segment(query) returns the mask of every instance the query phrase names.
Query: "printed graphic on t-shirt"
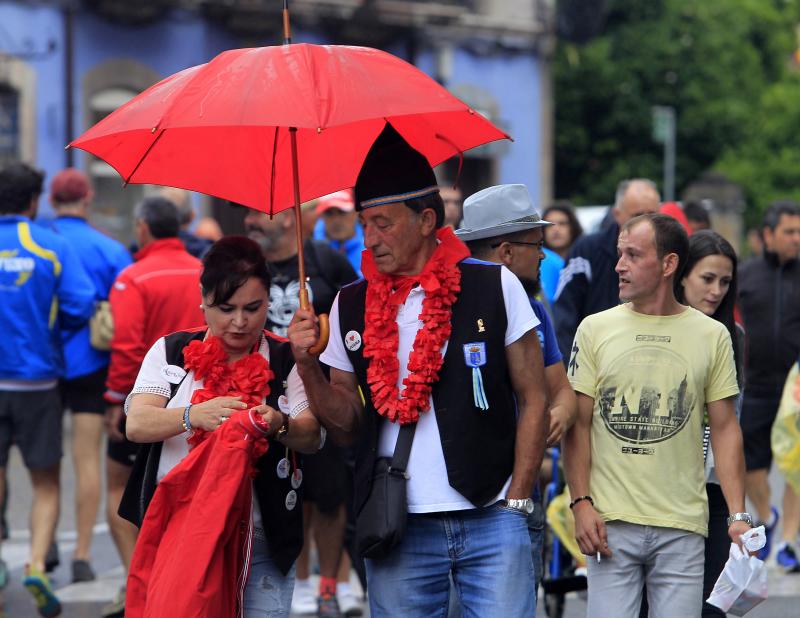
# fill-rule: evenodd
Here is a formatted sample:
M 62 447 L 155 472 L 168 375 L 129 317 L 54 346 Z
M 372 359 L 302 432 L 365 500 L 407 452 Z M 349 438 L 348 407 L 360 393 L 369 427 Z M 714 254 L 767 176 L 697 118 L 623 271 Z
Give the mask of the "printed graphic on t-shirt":
M 679 355 L 663 347 L 643 346 L 625 352 L 616 358 L 608 368 L 607 376 L 599 386 L 599 412 L 607 430 L 620 440 L 639 445 L 657 443 L 671 438 L 684 427 L 696 400 L 696 394 L 690 390 L 686 366 Z M 577 350 L 571 362 L 577 362 Z
M 284 287 L 272 283 L 270 287 L 270 305 L 267 317 L 268 324 L 267 328 L 274 333 L 282 337 L 287 337 L 288 327 L 294 314 L 299 307 L 299 292 L 300 286 L 298 280 L 292 280 Z M 307 284 L 306 289 L 308 290 L 309 302 L 313 303 L 313 294 L 311 286 Z

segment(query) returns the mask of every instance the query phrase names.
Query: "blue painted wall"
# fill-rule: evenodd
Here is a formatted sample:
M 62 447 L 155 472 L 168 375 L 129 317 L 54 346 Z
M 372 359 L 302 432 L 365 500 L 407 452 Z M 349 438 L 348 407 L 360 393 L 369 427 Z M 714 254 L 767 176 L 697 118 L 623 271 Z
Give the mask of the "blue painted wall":
M 81 11 L 75 17 L 74 43 L 73 124 L 76 137 L 85 129 L 81 82 L 86 72 L 109 60 L 123 58 L 137 60 L 163 77 L 184 68 L 207 61 L 221 51 L 243 45 L 235 37 L 195 13 L 175 11 L 169 19 L 144 27 L 125 27 L 111 23 L 89 12 Z M 511 53 L 482 56 L 460 49 L 455 51 L 448 88 L 470 83 L 489 92 L 500 105 L 500 116 L 505 128 L 516 140 L 498 160 L 498 183 L 522 182 L 528 185 L 532 195 L 539 195 L 539 132 L 540 114 L 538 61 L 529 55 Z M 40 52 L 23 59 L 35 70 L 37 77 L 37 165 L 46 171 L 49 179 L 65 165 L 65 127 L 64 46 L 63 17 L 58 8 L 0 1 L 0 51 L 15 54 L 29 50 Z M 433 51 L 421 49 L 416 60 L 418 67 L 430 74 L 434 73 L 435 57 Z M 295 32 L 295 42 L 325 42 L 312 32 Z M 45 54 L 50 40 L 55 41 L 55 50 Z M 399 46 L 391 51 L 402 56 L 406 50 Z M 42 214 L 47 216 L 50 209 L 42 200 Z M 82 165 L 82 154 L 76 153 L 76 165 Z M 264 41 L 263 44 L 274 44 L 278 41 Z
M 453 55 L 452 72 L 446 85 L 451 89 L 466 84 L 477 86 L 490 94 L 499 105 L 499 124 L 514 140 L 498 160 L 498 184 L 522 183 L 527 185 L 532 196 L 539 196 L 541 180 L 539 175 L 540 165 L 540 65 L 537 59 L 529 55 L 509 53 L 498 53 L 487 56 L 480 56 L 463 49 L 456 49 Z M 431 75 L 435 73 L 436 59 L 431 51 L 421 53 L 416 63 L 419 68 Z

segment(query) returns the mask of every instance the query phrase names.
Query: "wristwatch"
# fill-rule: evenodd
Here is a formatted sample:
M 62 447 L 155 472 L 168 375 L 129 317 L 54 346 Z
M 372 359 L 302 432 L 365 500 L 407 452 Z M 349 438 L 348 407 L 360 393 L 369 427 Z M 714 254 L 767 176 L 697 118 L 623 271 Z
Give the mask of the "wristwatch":
M 742 521 L 746 522 L 749 526 L 753 527 L 753 523 L 752 516 L 748 513 L 744 512 L 740 512 L 731 514 L 727 519 L 727 525 L 730 527 L 734 522 L 738 521 Z
M 284 421 L 278 431 L 276 432 L 275 437 L 276 440 L 281 441 L 288 434 L 289 428 L 289 419 L 290 419 L 289 415 L 284 415 Z
M 532 499 L 528 498 L 524 499 L 505 499 L 505 507 L 516 510 L 526 514 L 532 513 L 534 509 L 534 503 Z

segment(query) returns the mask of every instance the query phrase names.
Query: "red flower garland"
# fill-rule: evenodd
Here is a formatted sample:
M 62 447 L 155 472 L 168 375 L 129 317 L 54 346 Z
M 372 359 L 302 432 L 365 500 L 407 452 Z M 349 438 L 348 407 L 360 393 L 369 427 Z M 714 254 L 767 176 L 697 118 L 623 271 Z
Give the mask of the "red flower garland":
M 372 402 L 376 410 L 390 421 L 405 424 L 418 421 L 420 413 L 427 411 L 432 388 L 439 378 L 439 371 L 443 363 L 442 349 L 451 334 L 452 307 L 460 290 L 461 272 L 456 264 L 469 255 L 469 251 L 448 227 L 437 231 L 438 246 L 420 274 L 413 277 L 399 277 L 382 274 L 376 268 L 370 252 L 364 251 L 362 269 L 368 282 L 365 311 L 364 346 L 363 357 L 370 359 L 367 376 Z M 397 383 L 400 365 L 398 358 L 399 332 L 396 320 L 399 306 L 404 303 L 409 291 L 418 283 L 426 291 L 419 319 L 423 324 L 416 335 L 407 366 L 409 374 L 403 381 L 403 392 L 399 395 Z
M 232 363 L 228 363 L 228 355 L 218 337 L 210 335 L 204 340 L 192 340 L 184 350 L 185 370 L 194 370 L 194 380 L 203 380 L 203 388 L 192 392 L 191 404 L 201 403 L 220 396 L 242 397 L 242 401 L 249 406 L 261 405 L 270 392 L 269 382 L 275 378 L 268 361 L 257 350 Z M 197 429 L 188 441 L 193 445 L 202 441 L 206 432 Z

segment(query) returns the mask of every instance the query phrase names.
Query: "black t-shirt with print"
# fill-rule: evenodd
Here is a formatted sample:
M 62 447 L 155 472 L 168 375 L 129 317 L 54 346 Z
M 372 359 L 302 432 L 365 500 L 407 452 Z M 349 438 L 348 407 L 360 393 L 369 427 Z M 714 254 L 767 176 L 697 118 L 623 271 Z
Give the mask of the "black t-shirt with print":
M 334 250 L 324 243 L 307 239 L 304 244 L 304 253 L 307 278 L 308 277 L 309 297 L 317 314 L 329 312 L 337 293 L 343 286 L 356 280 L 357 275 L 346 256 Z M 266 328 L 278 335 L 285 337 L 290 322 L 299 305 L 299 288 L 298 257 L 296 255 L 286 260 L 267 263 L 272 278 L 270 290 L 270 307 L 267 318 Z

